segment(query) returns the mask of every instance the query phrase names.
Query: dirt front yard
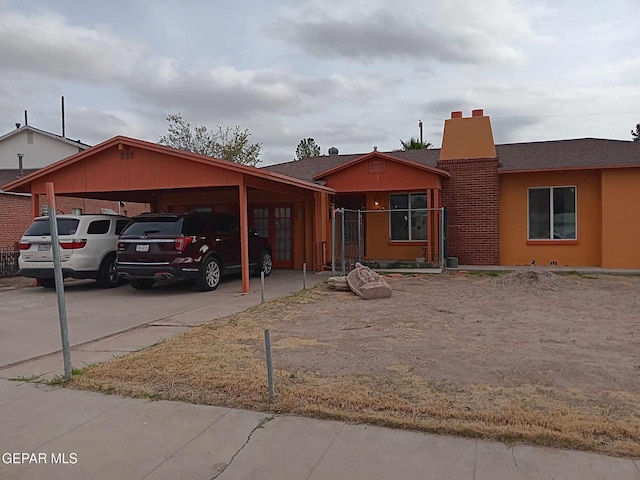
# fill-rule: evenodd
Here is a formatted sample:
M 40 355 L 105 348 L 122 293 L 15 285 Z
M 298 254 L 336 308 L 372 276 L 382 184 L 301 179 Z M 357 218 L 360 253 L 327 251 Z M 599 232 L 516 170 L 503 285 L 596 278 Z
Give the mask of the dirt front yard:
M 71 382 L 76 387 L 141 396 L 294 413 L 422 430 L 600 451 L 619 455 L 640 456 L 640 276 L 557 275 L 546 272 L 521 272 L 498 275 L 462 273 L 422 276 L 403 276 L 386 278 L 393 289 L 392 298 L 364 301 L 349 292 L 336 292 L 322 285 L 292 297 L 263 305 L 210 325 L 194 329 L 162 344 L 87 370 Z M 272 404 L 267 395 L 263 329 L 271 329 L 277 398 Z

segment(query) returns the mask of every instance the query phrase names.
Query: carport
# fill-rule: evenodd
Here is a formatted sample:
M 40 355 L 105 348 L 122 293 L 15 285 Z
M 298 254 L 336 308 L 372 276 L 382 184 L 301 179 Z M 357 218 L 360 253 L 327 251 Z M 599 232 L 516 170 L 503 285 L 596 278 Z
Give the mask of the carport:
M 304 262 L 316 271 L 326 263 L 328 234 L 329 196 L 336 194 L 334 189 L 268 171 L 123 136 L 117 136 L 91 148 L 43 168 L 5 186 L 5 191 L 32 194 L 32 210 L 34 218 L 40 214 L 40 195 L 46 193 L 46 182 L 53 182 L 56 194 L 75 197 L 146 203 L 150 204 L 151 211 L 180 213 L 198 207 L 206 207 L 216 211 L 237 214 L 240 220 L 242 275 L 242 292 L 249 292 L 249 256 L 247 239 L 250 225 L 261 234 L 269 236 L 274 252 L 274 267 L 302 269 Z

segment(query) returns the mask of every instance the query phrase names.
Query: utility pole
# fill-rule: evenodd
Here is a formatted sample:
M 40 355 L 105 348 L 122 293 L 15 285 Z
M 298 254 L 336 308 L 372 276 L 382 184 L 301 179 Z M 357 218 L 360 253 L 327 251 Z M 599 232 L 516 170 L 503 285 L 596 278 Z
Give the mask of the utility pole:
M 419 120 L 419 131 L 420 143 L 423 144 L 423 125 L 422 120 Z

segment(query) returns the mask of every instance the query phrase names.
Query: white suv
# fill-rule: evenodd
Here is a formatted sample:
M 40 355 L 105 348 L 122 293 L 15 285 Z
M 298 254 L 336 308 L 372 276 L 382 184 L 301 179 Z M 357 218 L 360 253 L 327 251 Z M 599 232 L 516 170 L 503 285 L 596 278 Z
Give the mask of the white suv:
M 115 270 L 117 240 L 120 233 L 130 220 L 126 216 L 98 214 L 70 215 L 61 214 L 57 216 L 58 229 L 63 276 L 82 279 L 96 279 L 98 287 L 111 288 L 122 283 Z M 49 217 L 37 217 L 34 222 L 27 230 L 19 242 L 20 255 L 18 261 L 21 275 L 37 279 L 40 286 L 51 288 L 55 286 Z

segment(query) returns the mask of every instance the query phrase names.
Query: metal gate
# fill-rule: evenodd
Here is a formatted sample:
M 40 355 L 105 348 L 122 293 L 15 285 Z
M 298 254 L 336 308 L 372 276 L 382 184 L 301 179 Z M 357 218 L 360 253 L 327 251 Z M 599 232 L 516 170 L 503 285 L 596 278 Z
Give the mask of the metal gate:
M 19 271 L 18 264 L 19 250 L 15 250 L 12 248 L 8 248 L 0 247 L 0 277 L 4 276 L 8 276 L 17 275 Z
M 431 208 L 379 210 L 353 210 L 342 208 L 335 209 L 332 219 L 332 275 L 346 275 L 358 262 L 380 266 L 391 266 L 396 265 L 438 268 L 445 269 L 445 207 L 435 209 Z M 414 251 L 415 257 L 407 257 L 406 251 Z M 404 252 L 401 256 L 396 254 L 400 250 Z

